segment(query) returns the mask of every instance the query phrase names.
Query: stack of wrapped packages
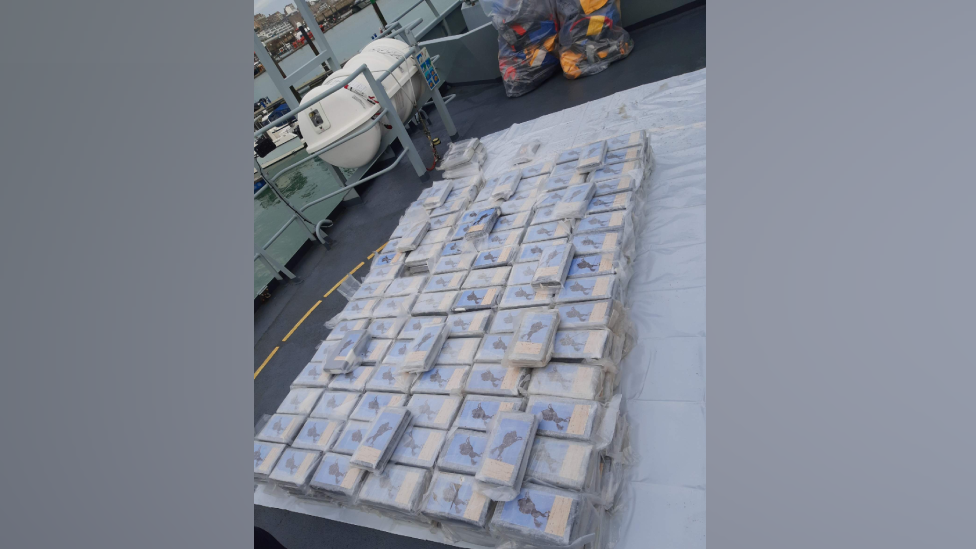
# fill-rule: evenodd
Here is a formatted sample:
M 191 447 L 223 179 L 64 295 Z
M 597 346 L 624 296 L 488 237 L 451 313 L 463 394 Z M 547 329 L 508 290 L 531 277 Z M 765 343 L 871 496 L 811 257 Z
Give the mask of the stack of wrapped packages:
M 641 131 L 563 151 L 532 165 L 508 164 L 501 173 L 437 181 L 409 206 L 387 245 L 373 258 L 371 269 L 340 314 L 326 325 L 332 329 L 301 372 L 277 412 L 258 428 L 254 444 L 254 478 L 301 497 L 370 511 L 440 529 L 447 540 L 493 547 L 605 547 L 612 544 L 622 471 L 630 459 L 626 421 L 621 409 L 617 370 L 634 337 L 622 303 L 628 285 L 647 179 L 654 162 L 646 134 Z M 459 158 L 470 164 L 481 144 L 471 141 L 454 145 Z
M 557 48 L 557 19 L 554 0 L 481 0 L 481 6 L 498 32 L 499 66 L 506 92 L 509 97 L 518 97 L 533 90 L 560 69 L 556 54 Z
M 632 51 L 634 44 L 628 32 L 623 30 L 619 0 L 554 0 L 559 22 L 559 52 L 560 62 L 564 75 L 571 79 L 595 74 L 605 70 L 612 62 L 627 56 Z

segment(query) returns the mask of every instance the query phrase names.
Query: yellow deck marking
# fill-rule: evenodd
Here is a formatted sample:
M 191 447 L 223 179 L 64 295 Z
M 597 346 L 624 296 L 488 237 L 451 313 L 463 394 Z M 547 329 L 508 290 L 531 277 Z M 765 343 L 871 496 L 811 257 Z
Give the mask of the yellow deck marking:
M 276 346 L 261 365 L 254 373 L 254 380 L 265 366 L 271 359 L 277 351 L 280 348 Z
M 296 324 L 285 336 L 282 341 L 287 341 L 288 339 L 293 333 L 307 318 L 322 302 L 320 299 L 316 304 L 311 307 L 305 314 Z
M 367 259 L 370 260 L 374 257 L 375 253 L 375 251 L 367 256 Z
M 389 241 L 385 242 L 385 243 L 375 250 L 375 253 L 379 253 L 383 248 L 385 248 Z
M 351 275 L 360 268 L 364 265 L 364 262 L 360 262 L 352 271 L 350 271 L 349 275 Z
M 347 279 L 349 275 L 348 274 L 345 276 L 330 289 L 323 297 L 328 297 L 334 290 L 338 288 L 341 283 Z

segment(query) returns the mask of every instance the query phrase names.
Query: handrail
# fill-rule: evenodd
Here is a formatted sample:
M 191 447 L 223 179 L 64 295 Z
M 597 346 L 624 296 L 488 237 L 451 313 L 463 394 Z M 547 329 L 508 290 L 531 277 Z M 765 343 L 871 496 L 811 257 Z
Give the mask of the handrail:
M 411 6 L 403 13 L 397 17 L 393 19 L 391 23 L 398 22 L 412 10 L 417 7 L 421 4 L 429 0 L 419 0 Z M 433 13 L 435 17 L 440 15 L 436 9 L 433 9 Z

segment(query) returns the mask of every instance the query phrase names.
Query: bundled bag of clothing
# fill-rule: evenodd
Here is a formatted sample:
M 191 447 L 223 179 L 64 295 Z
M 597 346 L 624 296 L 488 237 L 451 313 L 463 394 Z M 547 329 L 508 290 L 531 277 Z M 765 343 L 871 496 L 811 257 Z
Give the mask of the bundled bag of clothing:
M 558 38 L 560 62 L 564 75 L 571 79 L 595 74 L 604 70 L 613 62 L 627 56 L 632 51 L 634 44 L 628 32 L 623 30 L 619 0 L 554 0 L 558 16 L 559 30 Z
M 557 48 L 557 18 L 554 0 L 481 0 L 481 5 L 499 33 L 499 66 L 506 92 L 509 97 L 518 97 L 534 89 L 558 71 Z

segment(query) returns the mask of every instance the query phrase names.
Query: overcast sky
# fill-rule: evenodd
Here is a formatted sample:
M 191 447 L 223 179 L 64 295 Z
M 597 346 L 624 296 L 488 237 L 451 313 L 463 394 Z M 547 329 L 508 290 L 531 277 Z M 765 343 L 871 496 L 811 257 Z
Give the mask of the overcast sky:
M 254 0 L 254 14 L 261 13 L 269 15 L 277 11 L 284 13 L 284 7 L 288 4 L 293 3 L 293 0 Z

